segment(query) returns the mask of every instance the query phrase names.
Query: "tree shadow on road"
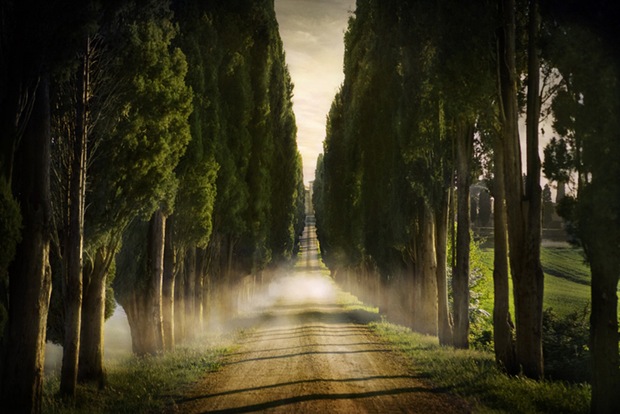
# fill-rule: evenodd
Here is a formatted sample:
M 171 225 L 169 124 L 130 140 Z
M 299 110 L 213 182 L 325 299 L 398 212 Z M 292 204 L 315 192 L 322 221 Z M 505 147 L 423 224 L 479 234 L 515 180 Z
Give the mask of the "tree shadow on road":
M 411 386 L 409 387 L 399 387 L 370 391 L 347 393 L 317 393 L 295 396 L 264 402 L 237 407 L 213 411 L 207 411 L 211 413 L 233 413 L 256 412 L 265 410 L 303 402 L 323 400 L 343 400 L 369 398 L 402 394 L 421 393 L 445 393 L 450 391 L 446 388 L 432 388 L 417 386 Z M 322 383 L 326 384 L 331 383 L 356 383 L 354 382 L 369 383 L 376 381 L 417 380 L 419 376 L 407 375 L 389 375 L 387 376 L 376 376 L 358 377 L 338 379 L 323 379 L 319 378 L 287 382 L 247 388 L 242 388 L 188 398 L 177 401 L 177 403 L 183 403 L 201 400 L 207 400 L 213 398 L 230 395 L 267 391 L 285 387 L 310 384 Z

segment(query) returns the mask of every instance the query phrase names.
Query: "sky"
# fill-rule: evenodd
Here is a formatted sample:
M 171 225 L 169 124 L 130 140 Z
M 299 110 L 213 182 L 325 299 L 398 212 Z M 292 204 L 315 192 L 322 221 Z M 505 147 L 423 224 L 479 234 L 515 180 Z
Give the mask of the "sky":
M 325 137 L 325 121 L 333 99 L 344 78 L 343 72 L 344 36 L 351 13 L 355 8 L 355 0 L 275 0 L 276 14 L 286 55 L 286 59 L 294 86 L 293 105 L 298 129 L 297 140 L 298 147 L 303 159 L 305 184 L 313 180 L 317 157 L 323 150 L 323 141 Z

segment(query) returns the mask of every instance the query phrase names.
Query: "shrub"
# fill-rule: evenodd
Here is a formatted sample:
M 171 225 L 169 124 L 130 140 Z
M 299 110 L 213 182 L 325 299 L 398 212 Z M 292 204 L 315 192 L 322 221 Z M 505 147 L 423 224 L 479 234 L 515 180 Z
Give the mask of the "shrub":
M 574 382 L 588 382 L 591 376 L 589 342 L 589 319 L 590 309 L 587 305 L 583 310 L 573 312 L 563 317 L 558 316 L 551 308 L 544 309 L 543 318 L 543 352 L 546 376 L 553 379 Z

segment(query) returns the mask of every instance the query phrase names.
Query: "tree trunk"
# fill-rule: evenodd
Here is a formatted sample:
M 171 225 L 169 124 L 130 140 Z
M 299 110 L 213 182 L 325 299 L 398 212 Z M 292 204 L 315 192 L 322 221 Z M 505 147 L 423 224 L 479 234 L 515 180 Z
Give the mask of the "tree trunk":
M 184 254 L 180 254 L 177 258 L 177 262 L 179 266 L 175 280 L 174 307 L 174 327 L 175 343 L 182 343 L 185 339 L 186 328 L 185 319 L 185 286 L 184 263 L 185 261 Z
M 185 271 L 185 322 L 187 327 L 185 336 L 187 340 L 193 340 L 195 337 L 196 328 L 195 319 L 196 297 L 196 247 L 189 247 L 185 257 L 186 262 Z
M 436 244 L 437 278 L 438 306 L 438 331 L 439 341 L 441 345 L 453 345 L 453 321 L 449 310 L 447 278 L 447 239 L 448 227 L 449 205 L 452 191 L 448 189 L 445 193 L 445 199 L 436 215 L 436 222 L 435 231 L 436 235 L 435 246 Z
M 196 331 L 200 333 L 204 332 L 204 322 L 203 313 L 206 279 L 206 253 L 204 249 L 196 248 L 196 283 L 195 306 L 194 310 Z
M 150 290 L 148 294 L 151 315 L 150 317 L 153 329 L 154 343 L 156 347 L 156 351 L 163 351 L 163 331 L 162 308 L 162 288 L 164 264 L 165 237 L 166 225 L 166 218 L 162 211 L 158 209 L 153 216 L 149 228 L 149 258 L 147 268 L 150 284 Z
M 415 243 L 415 257 L 413 269 L 413 295 L 412 313 L 413 317 L 412 326 L 413 330 L 424 334 L 433 335 L 437 335 L 438 326 L 437 283 L 436 274 L 437 268 L 435 246 L 435 241 L 434 216 L 431 210 L 428 206 L 423 206 L 419 221 L 419 226 L 417 236 Z
M 620 336 L 618 329 L 618 318 L 617 314 L 618 304 L 617 290 L 618 286 L 618 260 L 609 259 L 618 253 L 612 245 L 594 241 L 588 247 L 588 257 L 590 262 L 592 278 L 591 293 L 592 310 L 590 322 L 590 343 L 592 354 L 592 389 L 591 414 L 610 414 L 620 412 L 620 400 L 617 395 L 620 388 L 620 375 L 618 347 Z M 592 235 L 598 239 L 602 233 Z M 608 223 L 600 226 L 601 231 Z
M 82 64 L 78 78 L 78 86 L 79 96 L 76 109 L 76 124 L 71 157 L 71 164 L 69 181 L 68 220 L 67 244 L 64 253 L 66 275 L 63 278 L 63 282 L 65 313 L 65 335 L 63 343 L 63 359 L 60 380 L 60 394 L 71 398 L 75 398 L 79 357 L 83 278 L 82 276 L 83 264 L 84 216 L 85 198 L 88 110 L 87 106 L 89 93 L 89 66 L 90 42 L 87 38 Z
M 172 230 L 173 226 L 170 219 L 166 228 L 164 258 L 164 266 L 162 286 L 162 313 L 164 350 L 172 350 L 175 346 L 174 323 L 175 314 L 174 311 L 174 299 L 176 268 L 176 253 L 174 249 L 172 237 Z
M 515 55 L 515 21 L 514 0 L 503 0 L 502 5 L 503 26 L 500 56 L 500 86 L 504 112 L 502 130 L 502 137 L 504 145 L 504 159 L 506 206 L 510 251 L 510 263 L 514 290 L 516 326 L 516 349 L 517 363 L 527 377 L 537 379 L 543 377 L 542 339 L 542 319 L 543 275 L 540 263 L 540 210 L 541 200 L 537 199 L 541 192 L 539 183 L 540 167 L 536 144 L 536 151 L 532 146 L 538 142 L 538 98 L 538 68 L 532 60 L 538 56 L 530 51 L 529 69 L 536 67 L 529 75 L 529 91 L 537 96 L 535 101 L 528 95 L 528 185 L 525 194 L 523 189 L 520 146 L 518 128 L 517 85 Z M 532 29 L 538 19 L 532 19 L 530 31 L 531 47 L 535 48 Z
M 513 325 L 509 309 L 509 298 L 508 245 L 506 229 L 506 221 L 503 161 L 503 152 L 501 140 L 495 140 L 494 150 L 495 156 L 495 176 L 493 184 L 494 210 L 494 266 L 493 270 L 494 292 L 493 324 L 494 330 L 494 347 L 496 362 L 509 374 L 514 375 L 518 374 L 518 368 L 516 362 L 515 347 L 513 333 Z
M 78 378 L 79 383 L 96 383 L 100 388 L 104 387 L 106 381 L 103 360 L 103 351 L 105 311 L 107 280 L 107 274 L 116 249 L 112 246 L 98 248 L 95 254 L 94 262 L 90 264 L 90 269 L 84 269 L 84 286 L 82 306 L 81 335 L 79 355 Z
M 127 314 L 131 332 L 133 352 L 138 355 L 154 355 L 164 350 L 164 335 L 162 311 L 162 287 L 163 283 L 166 218 L 161 210 L 156 210 L 149 222 L 147 240 L 147 257 L 146 274 L 137 277 L 144 277 L 146 283 L 140 288 L 142 284 L 138 283 L 124 297 L 118 296 Z
M 22 240 L 17 249 L 17 253 L 9 269 L 9 288 L 8 345 L 3 370 L 2 395 L 3 407 L 7 412 L 38 413 L 41 409 L 46 326 L 51 290 L 51 272 L 49 262 L 51 216 L 50 177 L 51 141 L 49 84 L 49 77 L 45 73 L 40 79 L 31 115 L 18 150 L 14 178 L 14 188 L 21 206 L 22 222 Z
M 456 266 L 452 281 L 454 300 L 454 347 L 467 349 L 469 345 L 469 277 L 470 265 L 469 261 L 470 247 L 470 198 L 469 191 L 471 183 L 471 163 L 473 148 L 473 139 L 474 129 L 473 124 L 466 122 L 458 122 L 456 134 L 457 164 L 457 217 L 456 252 Z

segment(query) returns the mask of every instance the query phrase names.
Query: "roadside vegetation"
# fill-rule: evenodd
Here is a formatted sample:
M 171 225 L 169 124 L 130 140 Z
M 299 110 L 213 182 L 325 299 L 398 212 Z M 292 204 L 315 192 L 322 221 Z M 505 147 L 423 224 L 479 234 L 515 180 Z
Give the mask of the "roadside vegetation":
M 385 322 L 370 322 L 370 327 L 379 337 L 393 345 L 406 356 L 416 374 L 430 379 L 437 388 L 448 388 L 451 392 L 464 398 L 471 404 L 475 413 L 537 413 L 550 412 L 573 413 L 589 413 L 590 397 L 590 386 L 583 384 L 571 384 L 559 381 L 536 381 L 519 376 L 512 377 L 503 373 L 496 363 L 492 352 L 476 350 L 460 350 L 450 347 L 441 347 L 436 338 L 415 333 L 408 328 Z
M 189 387 L 210 372 L 218 371 L 223 357 L 235 349 L 233 344 L 235 336 L 228 335 L 214 338 L 205 338 L 161 355 L 137 357 L 132 356 L 107 366 L 107 387 L 101 391 L 95 385 L 80 385 L 77 399 L 68 403 L 58 396 L 60 381 L 59 376 L 53 375 L 46 378 L 44 385 L 42 412 L 47 414 L 108 413 L 144 413 L 161 412 L 174 407 L 176 399 Z
M 474 254 L 480 253 L 480 262 L 474 257 L 472 262 L 481 264 L 481 276 L 472 288 L 473 306 L 470 306 L 472 323 L 471 336 L 472 349 L 464 350 L 441 346 L 437 337 L 419 334 L 404 326 L 391 323 L 385 319 L 370 322 L 369 327 L 383 340 L 389 343 L 404 355 L 415 374 L 428 378 L 437 388 L 447 388 L 453 393 L 466 399 L 475 413 L 542 413 L 546 412 L 583 413 L 589 412 L 591 389 L 588 383 L 590 366 L 588 345 L 588 308 L 581 308 L 580 292 L 560 289 L 554 292 L 558 300 L 568 304 L 565 313 L 556 313 L 545 300 L 544 327 L 544 349 L 547 380 L 537 381 L 520 376 L 509 376 L 496 364 L 492 346 L 492 321 L 482 315 L 492 313 L 492 307 L 486 308 L 487 303 L 492 304 L 492 275 L 486 265 L 486 258 L 493 256 L 489 252 L 472 248 Z M 338 300 L 345 308 L 377 313 L 379 309 L 367 306 L 351 293 L 339 291 Z M 572 273 L 558 275 L 559 282 L 555 282 L 547 289 L 554 293 L 553 288 L 576 276 Z M 564 259 L 569 261 L 580 253 L 574 249 L 563 249 L 561 253 L 568 256 Z M 580 267 L 574 267 L 576 273 Z
M 591 359 L 589 345 L 589 321 L 591 309 L 589 268 L 580 249 L 567 246 L 543 246 L 541 250 L 541 262 L 545 277 L 545 286 L 543 302 L 543 349 L 546 378 L 576 383 L 588 382 L 591 378 Z M 478 250 L 480 261 L 472 261 L 479 266 L 481 278 L 472 289 L 472 298 L 479 298 L 472 306 L 475 318 L 472 318 L 471 337 L 472 346 L 476 349 L 492 350 L 492 322 L 491 317 L 493 309 L 493 248 L 482 248 Z M 510 296 L 510 311 L 514 315 L 514 303 Z

